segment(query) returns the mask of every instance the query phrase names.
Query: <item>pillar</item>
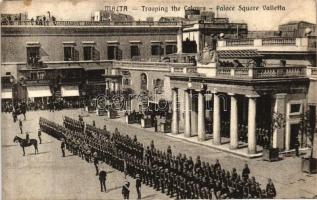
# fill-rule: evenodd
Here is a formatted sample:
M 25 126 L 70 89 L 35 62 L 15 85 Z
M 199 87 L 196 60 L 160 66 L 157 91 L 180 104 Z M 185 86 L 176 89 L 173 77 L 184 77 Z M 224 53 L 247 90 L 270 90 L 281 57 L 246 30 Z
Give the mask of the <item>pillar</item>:
M 284 120 L 286 115 L 285 112 L 286 108 L 285 101 L 286 93 L 279 93 L 281 94 L 276 94 L 275 97 L 274 112 L 277 113 L 282 114 L 284 118 Z M 282 128 L 276 129 L 273 132 L 273 148 L 285 149 L 284 148 L 284 141 L 285 127 L 280 127 Z
M 290 127 L 291 129 L 290 125 L 291 126 L 289 117 L 290 109 L 290 104 L 287 104 L 286 111 L 286 121 L 285 125 L 286 123 L 285 132 L 285 148 L 286 152 L 288 150 L 290 150 L 291 136 Z
M 112 81 L 112 91 L 116 92 L 116 82 L 114 81 Z
M 172 106 L 172 134 L 178 134 L 179 129 L 178 124 L 179 126 L 178 115 L 177 102 L 178 90 L 174 88 L 173 90 L 172 88 L 172 99 L 173 97 Z
M 177 36 L 177 54 L 181 54 L 183 50 L 182 49 L 183 35 L 183 34 L 181 27 L 178 31 Z
M 253 154 L 256 153 L 256 97 L 259 97 L 255 95 L 249 96 L 250 95 L 246 96 L 249 98 L 248 105 L 248 152 L 249 154 Z
M 184 134 L 185 137 L 190 137 L 191 135 L 191 130 L 190 130 L 191 128 L 190 123 L 191 125 L 190 112 L 190 99 L 189 90 L 185 90 L 184 93 L 184 99 L 185 107 L 184 105 L 185 114 L 184 125 L 185 129 Z
M 231 101 L 230 118 L 230 147 L 231 149 L 235 149 L 238 148 L 238 113 L 237 104 L 237 100 L 236 96 L 233 96 L 236 94 L 229 93 L 229 94 L 231 97 Z
M 197 99 L 198 101 L 197 95 L 194 90 L 191 90 L 192 94 L 191 101 L 191 136 L 195 136 L 197 135 L 198 127 L 197 128 L 198 124 L 198 113 L 197 111 L 198 103 Z
M 219 96 L 215 93 L 214 93 L 213 110 L 213 143 L 217 145 L 221 144 L 220 126 L 221 119 L 220 112 L 220 101 Z
M 206 139 L 205 126 L 205 98 L 203 92 L 204 91 L 199 91 L 198 96 L 198 132 L 198 140 L 200 141 L 204 141 Z

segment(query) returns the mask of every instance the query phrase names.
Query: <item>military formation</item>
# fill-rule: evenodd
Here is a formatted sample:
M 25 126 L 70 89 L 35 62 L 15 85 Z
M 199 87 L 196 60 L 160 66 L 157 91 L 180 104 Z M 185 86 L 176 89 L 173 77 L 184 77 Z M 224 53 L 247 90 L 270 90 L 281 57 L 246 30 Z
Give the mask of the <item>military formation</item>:
M 148 147 L 139 142 L 136 136 L 132 137 L 120 133 L 117 129 L 112 133 L 107 130 L 105 125 L 102 130 L 84 122 L 80 116 L 78 121 L 68 117 L 64 117 L 64 126 L 59 125 L 44 118 L 40 118 L 40 127 L 42 131 L 65 142 L 67 149 L 74 154 L 79 156 L 88 162 L 92 162 L 93 159 L 98 159 L 99 162 L 103 162 L 124 173 L 134 178 L 139 179 L 142 183 L 152 187 L 156 190 L 166 194 L 171 197 L 179 199 L 210 199 L 215 198 L 219 199 L 226 198 L 274 198 L 276 195 L 276 190 L 270 178 L 265 188 L 261 187 L 255 177 L 249 177 L 250 171 L 247 166 L 240 175 L 235 168 L 229 171 L 222 168 L 218 160 L 214 163 L 202 161 L 198 155 L 193 161 L 193 158 L 184 154 L 174 155 L 170 146 L 164 151 L 155 148 L 153 140 Z

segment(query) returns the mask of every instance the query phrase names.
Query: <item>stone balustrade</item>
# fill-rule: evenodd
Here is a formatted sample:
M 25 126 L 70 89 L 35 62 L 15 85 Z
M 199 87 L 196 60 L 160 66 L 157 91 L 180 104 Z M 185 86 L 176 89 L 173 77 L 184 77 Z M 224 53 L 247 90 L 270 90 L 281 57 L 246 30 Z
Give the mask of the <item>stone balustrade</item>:
M 233 78 L 254 79 L 258 79 L 279 78 L 286 78 L 303 77 L 307 75 L 306 72 L 306 67 L 304 66 L 294 66 L 290 67 L 273 67 L 251 68 L 236 68 L 220 67 L 216 68 L 216 77 L 225 78 L 230 78 L 235 79 Z M 314 73 L 316 73 L 315 70 Z
M 306 73 L 308 77 L 317 77 L 317 67 L 307 67 Z
M 296 37 L 274 37 L 272 38 L 258 38 L 254 39 L 248 38 L 235 39 L 219 40 L 218 43 L 218 50 L 235 50 L 252 49 L 260 51 L 308 51 L 315 50 L 316 48 L 316 37 L 294 38 Z

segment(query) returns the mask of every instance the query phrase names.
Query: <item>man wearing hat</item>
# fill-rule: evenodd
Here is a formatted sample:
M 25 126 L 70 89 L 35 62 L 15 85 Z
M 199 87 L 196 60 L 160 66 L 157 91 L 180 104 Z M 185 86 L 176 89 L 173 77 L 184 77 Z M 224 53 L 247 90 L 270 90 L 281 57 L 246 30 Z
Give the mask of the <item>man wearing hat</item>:
M 136 174 L 136 185 L 137 197 L 138 195 L 137 199 L 141 199 L 141 179 L 139 174 Z

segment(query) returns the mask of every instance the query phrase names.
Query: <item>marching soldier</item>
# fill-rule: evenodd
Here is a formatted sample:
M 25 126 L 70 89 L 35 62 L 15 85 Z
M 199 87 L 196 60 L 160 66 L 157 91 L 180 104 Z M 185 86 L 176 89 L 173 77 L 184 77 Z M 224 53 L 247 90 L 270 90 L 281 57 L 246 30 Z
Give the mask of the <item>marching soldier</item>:
M 136 187 L 137 195 L 138 195 L 137 199 L 141 199 L 141 181 L 140 176 L 138 173 L 136 176 Z

